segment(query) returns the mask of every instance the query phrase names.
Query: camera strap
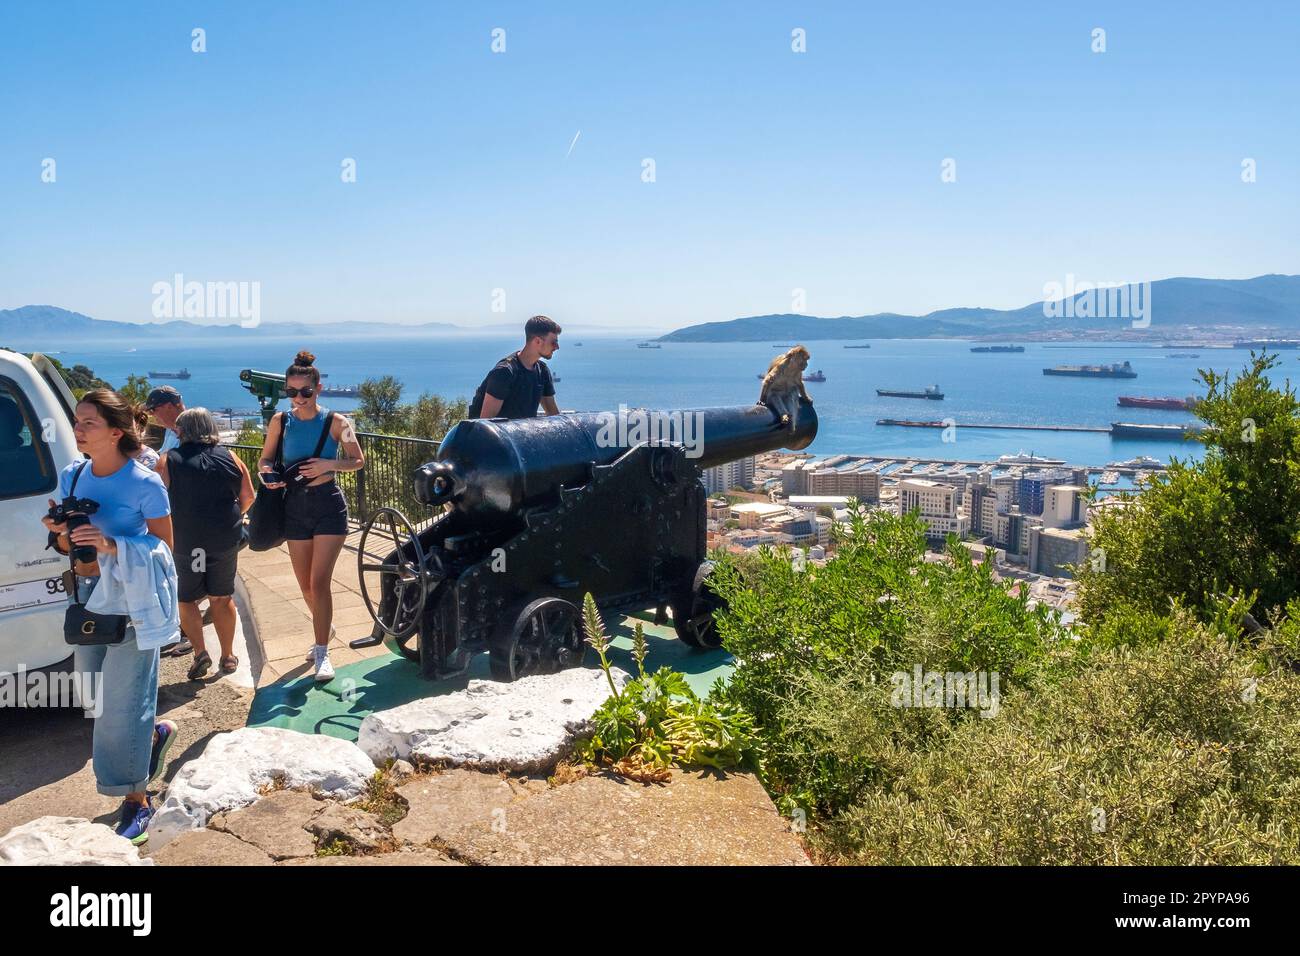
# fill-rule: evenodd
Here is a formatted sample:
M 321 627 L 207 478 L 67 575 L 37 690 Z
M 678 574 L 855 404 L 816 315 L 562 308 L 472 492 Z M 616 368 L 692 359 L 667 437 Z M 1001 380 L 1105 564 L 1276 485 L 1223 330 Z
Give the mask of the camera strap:
M 81 604 L 78 594 L 78 583 L 74 555 L 76 548 L 69 536 L 69 570 L 67 579 L 65 583 L 65 589 L 70 599 L 73 604 Z M 85 468 L 90 464 L 89 460 L 85 460 L 76 468 L 66 498 L 75 497 L 75 492 L 78 481 Z

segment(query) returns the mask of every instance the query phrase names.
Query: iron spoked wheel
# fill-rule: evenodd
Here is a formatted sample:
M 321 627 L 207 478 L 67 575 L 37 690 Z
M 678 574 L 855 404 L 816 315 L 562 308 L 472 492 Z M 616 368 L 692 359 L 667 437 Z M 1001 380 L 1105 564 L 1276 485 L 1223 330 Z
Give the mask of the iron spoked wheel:
M 372 515 L 364 527 L 358 549 L 358 576 L 365 605 L 376 624 L 390 638 L 389 645 L 409 659 L 418 660 L 419 650 L 406 646 L 419 625 L 427 597 L 427 558 L 413 526 L 401 512 L 392 508 L 380 508 Z M 372 533 L 378 539 L 373 543 L 379 548 L 392 544 L 392 552 L 379 563 L 368 549 Z M 377 607 L 367 583 L 367 573 L 380 575 L 379 602 Z M 391 584 L 391 600 L 385 601 L 383 597 Z
M 689 646 L 699 649 L 715 649 L 721 647 L 722 639 L 714 618 L 716 612 L 725 608 L 726 602 L 709 587 L 707 577 L 713 566 L 713 562 L 703 562 L 696 573 L 690 592 L 679 598 L 672 606 L 674 628 L 679 638 Z
M 530 676 L 553 673 L 582 663 L 586 647 L 579 609 L 573 604 L 560 598 L 549 597 L 534 600 L 501 620 L 490 647 L 490 669 L 494 679 L 507 682 Z

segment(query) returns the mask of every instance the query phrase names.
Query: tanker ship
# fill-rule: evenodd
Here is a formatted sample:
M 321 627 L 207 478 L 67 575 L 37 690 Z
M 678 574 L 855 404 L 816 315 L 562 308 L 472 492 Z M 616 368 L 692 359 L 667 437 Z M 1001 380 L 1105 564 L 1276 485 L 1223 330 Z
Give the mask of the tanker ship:
M 1145 408 L 1171 410 L 1189 410 L 1196 400 L 1192 398 L 1158 397 L 1124 396 L 1118 396 L 1117 406 L 1126 407 Z
M 944 394 L 937 385 L 931 385 L 921 391 L 907 390 L 876 389 L 876 395 L 883 397 L 894 397 L 939 400 L 944 399 Z
M 1043 369 L 1043 375 L 1054 375 L 1084 377 L 1111 378 L 1136 378 L 1137 374 L 1132 369 L 1130 364 L 1127 360 L 1122 363 L 1103 365 L 1061 365 Z

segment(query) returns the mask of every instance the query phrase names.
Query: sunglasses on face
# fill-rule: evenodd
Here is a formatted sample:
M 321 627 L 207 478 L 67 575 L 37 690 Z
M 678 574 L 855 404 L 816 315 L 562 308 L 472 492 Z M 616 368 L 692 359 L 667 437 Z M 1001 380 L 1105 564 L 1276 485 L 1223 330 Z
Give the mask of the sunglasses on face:
M 300 396 L 306 398 L 310 398 L 316 391 L 314 387 L 295 388 L 291 387 L 284 387 L 283 392 L 286 397 L 292 398 Z

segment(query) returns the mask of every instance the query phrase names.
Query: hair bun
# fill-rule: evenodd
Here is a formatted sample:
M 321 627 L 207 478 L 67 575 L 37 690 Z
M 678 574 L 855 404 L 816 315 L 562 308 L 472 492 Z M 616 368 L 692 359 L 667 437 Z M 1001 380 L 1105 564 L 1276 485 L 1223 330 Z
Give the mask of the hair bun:
M 294 365 L 305 367 L 312 367 L 316 356 L 312 352 L 305 350 L 300 350 L 294 360 Z

